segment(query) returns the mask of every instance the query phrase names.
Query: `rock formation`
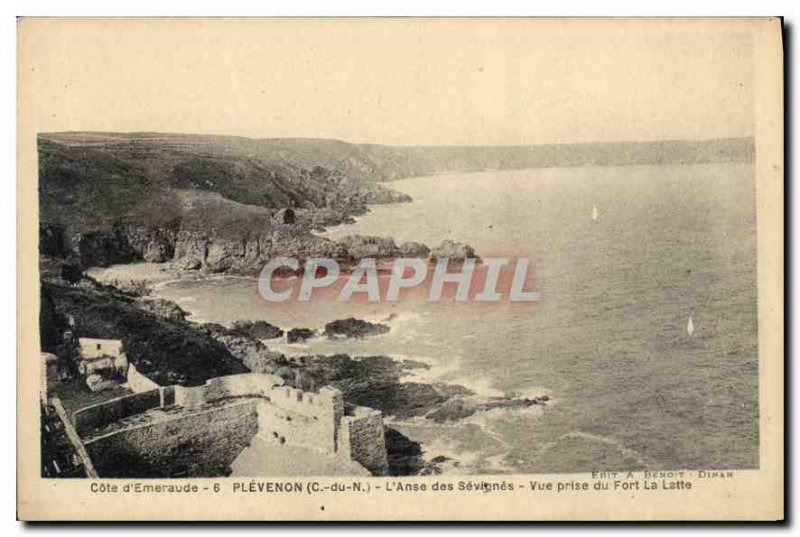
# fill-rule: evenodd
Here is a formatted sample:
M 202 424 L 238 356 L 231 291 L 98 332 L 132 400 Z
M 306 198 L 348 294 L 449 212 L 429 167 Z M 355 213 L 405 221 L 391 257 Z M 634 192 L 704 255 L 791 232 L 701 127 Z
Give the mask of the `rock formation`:
M 394 241 L 391 237 L 382 237 L 355 235 L 350 235 L 342 238 L 337 241 L 344 246 L 349 257 L 356 260 L 364 258 L 389 258 L 397 256 L 397 248 Z
M 274 339 L 283 337 L 284 331 L 276 326 L 261 320 L 253 321 L 240 321 L 234 321 L 232 325 L 232 331 L 243 333 L 250 337 L 260 340 L 267 339 Z
M 290 343 L 301 343 L 314 336 L 314 331 L 306 328 L 293 328 L 287 332 L 287 341 Z
M 166 299 L 147 297 L 138 297 L 133 303 L 135 306 L 144 311 L 176 321 L 183 321 L 187 317 L 187 313 L 175 303 Z
M 372 323 L 362 320 L 354 318 L 342 319 L 325 324 L 325 334 L 331 337 L 341 337 L 356 338 L 360 339 L 365 337 L 389 333 L 390 327 L 382 324 Z
M 410 241 L 401 244 L 397 249 L 397 257 L 408 258 L 427 258 L 430 254 L 430 249 L 426 244 Z
M 456 261 L 462 261 L 468 258 L 477 258 L 474 249 L 469 245 L 448 239 L 443 241 L 440 245 L 431 251 L 430 256 L 433 259 L 444 259 Z

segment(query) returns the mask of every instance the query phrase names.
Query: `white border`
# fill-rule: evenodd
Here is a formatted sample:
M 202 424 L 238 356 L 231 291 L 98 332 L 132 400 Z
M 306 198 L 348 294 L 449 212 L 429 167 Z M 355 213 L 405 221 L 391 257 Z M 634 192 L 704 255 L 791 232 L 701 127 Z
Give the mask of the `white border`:
M 0 389 L 3 397 L 2 418 L 8 432 L 16 419 L 16 374 L 14 370 L 16 333 L 16 135 L 16 16 L 357 16 L 622 16 L 785 16 L 789 24 L 797 24 L 799 2 L 787 0 L 760 0 L 756 2 L 673 0 L 666 2 L 614 1 L 597 2 L 570 0 L 537 3 L 507 0 L 476 1 L 464 0 L 451 2 L 427 0 L 296 0 L 289 2 L 263 2 L 248 0 L 197 0 L 169 3 L 165 0 L 72 0 L 5 1 L 1 6 L 2 52 L 0 59 L 2 116 L 5 120 L 0 138 L 3 178 L 0 184 L 0 199 L 3 205 L 0 214 L 1 245 L 6 253 L 7 262 L 2 268 L 2 306 L 0 310 L 0 335 L 4 344 L 4 367 Z M 3 534 L 17 534 L 30 529 L 15 521 L 16 490 L 10 461 L 16 461 L 15 436 L 7 432 L 1 446 L 3 460 L 9 461 L 0 493 L 0 517 Z M 113 528 L 96 526 L 89 531 L 120 532 L 147 531 L 149 535 L 165 535 L 180 531 L 208 531 L 222 528 L 172 527 L 167 528 L 139 527 Z M 800 332 L 800 320 L 793 319 L 789 349 L 794 348 L 795 334 Z M 789 211 L 790 237 L 798 238 L 798 225 Z M 433 535 L 446 528 L 415 528 L 413 533 Z M 684 534 L 700 534 L 705 529 L 673 527 L 670 531 L 679 531 Z M 338 528 L 338 531 L 374 531 L 379 528 L 371 527 Z M 797 516 L 797 495 L 791 493 L 792 505 L 787 511 Z M 274 534 L 288 533 L 292 528 L 272 527 L 267 530 Z M 799 207 L 800 195 L 795 187 L 792 197 L 793 207 Z M 561 528 L 562 533 L 573 534 L 589 528 Z M 794 57 L 788 56 L 786 70 L 794 71 Z M 792 380 L 797 387 L 800 374 L 795 364 Z M 619 527 L 603 526 L 600 531 L 619 532 Z M 797 140 L 793 139 L 789 152 L 797 154 Z M 748 527 L 745 531 L 759 533 L 767 528 Z M 630 530 L 636 533 L 647 531 L 646 527 L 639 526 Z M 312 529 L 295 528 L 293 532 L 310 533 Z M 465 531 L 466 527 L 460 526 L 445 531 Z M 57 531 L 54 527 L 37 530 L 37 532 Z M 794 101 L 795 91 L 791 87 L 792 93 L 785 98 Z M 250 527 L 249 531 L 262 531 L 266 528 Z M 399 531 L 383 526 L 382 531 Z M 790 301 L 795 304 L 796 288 Z M 797 410 L 792 400 L 792 416 Z M 792 34 L 797 41 L 797 26 Z M 795 443 L 794 455 L 800 453 Z M 793 123 L 794 113 L 788 120 Z

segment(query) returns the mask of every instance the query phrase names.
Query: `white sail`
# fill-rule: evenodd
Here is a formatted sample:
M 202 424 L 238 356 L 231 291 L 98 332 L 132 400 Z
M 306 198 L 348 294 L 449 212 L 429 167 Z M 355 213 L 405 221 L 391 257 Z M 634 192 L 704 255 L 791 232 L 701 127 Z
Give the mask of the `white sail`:
M 595 204 L 593 204 L 592 217 L 593 220 L 597 220 L 597 219 L 599 215 L 597 208 Z
M 692 336 L 694 331 L 694 326 L 691 314 L 690 316 L 687 325 L 687 331 L 688 335 Z

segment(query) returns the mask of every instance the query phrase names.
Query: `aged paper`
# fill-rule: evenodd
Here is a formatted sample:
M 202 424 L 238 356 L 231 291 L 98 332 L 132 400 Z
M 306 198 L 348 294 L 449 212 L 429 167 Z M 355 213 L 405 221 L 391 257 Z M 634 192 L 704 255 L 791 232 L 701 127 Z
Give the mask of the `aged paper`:
M 19 20 L 19 197 L 18 514 L 27 520 L 775 520 L 783 519 L 783 61 L 779 19 L 43 19 Z

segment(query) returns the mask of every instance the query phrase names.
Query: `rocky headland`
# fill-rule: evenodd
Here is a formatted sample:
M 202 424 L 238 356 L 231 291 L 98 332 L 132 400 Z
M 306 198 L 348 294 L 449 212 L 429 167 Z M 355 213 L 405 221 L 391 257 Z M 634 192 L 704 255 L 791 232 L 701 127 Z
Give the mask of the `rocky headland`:
M 144 261 L 169 264 L 174 270 L 257 275 L 266 260 L 282 256 L 304 260 L 315 256 L 335 259 L 346 265 L 366 257 L 461 257 L 475 254 L 467 245 L 431 247 L 410 241 L 397 246 L 392 238 L 351 236 L 336 242 L 313 234 L 329 226 L 353 222 L 354 218 L 367 212 L 369 204 L 408 203 L 412 198 L 356 174 L 346 174 L 322 157 L 323 165 L 298 166 L 273 153 L 271 144 L 249 144 L 234 138 L 161 135 L 114 135 L 68 133 L 39 135 L 40 186 L 40 249 L 44 256 L 68 259 L 80 268 Z

